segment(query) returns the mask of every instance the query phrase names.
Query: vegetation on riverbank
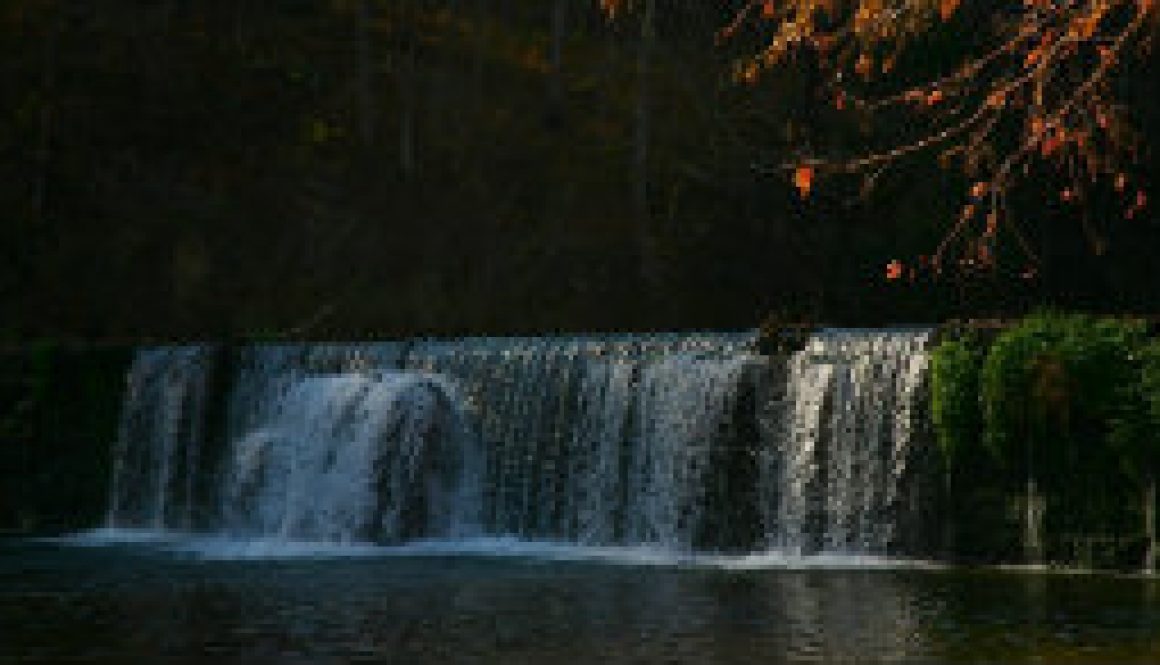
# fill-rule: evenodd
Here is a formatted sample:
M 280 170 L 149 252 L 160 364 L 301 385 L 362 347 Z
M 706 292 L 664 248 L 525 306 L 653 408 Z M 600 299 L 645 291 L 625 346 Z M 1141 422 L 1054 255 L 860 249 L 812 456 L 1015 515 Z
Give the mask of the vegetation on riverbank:
M 1155 435 L 1160 394 L 1157 342 L 1149 340 L 1142 321 L 1047 312 L 1028 316 L 985 343 L 972 334 L 945 339 L 933 350 L 931 384 L 933 419 L 948 479 L 960 494 L 969 495 L 1001 489 L 1008 505 L 992 505 L 988 516 L 953 509 L 956 522 L 1013 519 L 1021 523 L 1025 548 L 1042 560 L 1076 562 L 1094 558 L 1104 565 L 1133 566 L 1145 560 L 1154 518 L 1154 479 L 1160 467 Z M 966 463 L 976 473 L 986 466 L 986 475 L 975 475 L 964 469 Z M 956 508 L 973 505 L 959 498 Z M 1022 505 L 1010 500 L 1022 494 Z
M 4 349 L 0 356 L 0 531 L 51 533 L 88 527 L 98 523 L 106 505 L 111 443 L 115 440 L 131 347 L 80 348 L 41 342 L 22 349 Z

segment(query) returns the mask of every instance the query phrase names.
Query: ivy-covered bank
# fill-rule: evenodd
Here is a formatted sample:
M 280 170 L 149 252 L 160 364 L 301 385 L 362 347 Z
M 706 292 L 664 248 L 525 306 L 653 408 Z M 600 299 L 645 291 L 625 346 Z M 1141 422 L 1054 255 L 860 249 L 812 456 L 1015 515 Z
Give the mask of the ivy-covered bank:
M 42 533 L 47 534 L 89 527 L 99 522 L 106 504 L 111 442 L 115 440 L 131 348 L 122 346 L 68 346 L 44 342 L 0 350 L 0 532 Z
M 1160 341 L 1150 339 L 1143 322 L 1047 312 L 1032 315 L 999 332 L 963 328 L 946 330 L 933 352 L 931 366 L 931 410 L 944 473 L 947 548 L 960 558 L 1132 569 L 1156 567 L 1156 480 L 1160 467 Z

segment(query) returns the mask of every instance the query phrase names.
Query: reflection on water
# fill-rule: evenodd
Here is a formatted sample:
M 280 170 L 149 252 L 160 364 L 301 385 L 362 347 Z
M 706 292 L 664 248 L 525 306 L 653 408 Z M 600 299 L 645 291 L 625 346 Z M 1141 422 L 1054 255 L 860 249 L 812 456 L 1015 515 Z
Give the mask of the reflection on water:
M 397 663 L 727 663 L 1160 662 L 1160 597 L 1157 580 L 1012 572 L 896 569 L 732 569 L 708 566 L 660 567 L 525 557 L 492 558 L 450 555 L 213 560 L 130 547 L 74 548 L 48 543 L 0 542 L 0 662 L 50 662 L 315 663 L 371 661 Z

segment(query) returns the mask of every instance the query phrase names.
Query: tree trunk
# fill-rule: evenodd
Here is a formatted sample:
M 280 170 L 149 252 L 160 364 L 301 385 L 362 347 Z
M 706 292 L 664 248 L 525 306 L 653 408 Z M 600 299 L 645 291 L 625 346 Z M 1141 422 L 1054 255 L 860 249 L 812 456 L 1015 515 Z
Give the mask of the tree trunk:
M 400 3 L 400 23 L 403 33 L 399 35 L 398 55 L 395 66 L 400 104 L 399 143 L 399 163 L 400 171 L 404 179 L 409 179 L 415 171 L 415 135 L 416 77 L 417 41 L 414 34 L 415 26 L 409 23 L 415 19 L 407 10 L 408 3 Z
M 638 235 L 641 252 L 641 270 L 646 284 L 654 284 L 658 279 L 648 200 L 649 183 L 648 178 L 648 163 L 650 132 L 650 73 L 652 52 L 655 39 L 655 0 L 645 0 L 641 24 L 641 32 L 637 62 L 637 95 L 635 112 L 633 201 L 638 227 Z
M 248 0 L 235 0 L 234 7 L 233 34 L 234 47 L 243 52 L 242 55 L 249 55 L 244 53 L 244 49 L 247 39 L 246 27 L 247 21 L 247 8 Z
M 1145 531 L 1147 546 L 1143 569 L 1150 574 L 1156 572 L 1157 561 L 1160 556 L 1157 547 L 1157 522 L 1156 518 L 1157 498 L 1157 483 L 1155 475 L 1149 477 L 1144 498 L 1144 509 Z
M 44 225 L 47 221 L 49 202 L 49 171 L 51 162 L 55 128 L 56 70 L 57 48 L 62 19 L 57 14 L 47 18 L 41 73 L 41 97 L 36 154 L 36 164 L 37 170 L 33 200 L 36 224 Z
M 551 71 L 548 90 L 548 123 L 550 127 L 558 127 L 563 120 L 564 104 L 564 90 L 562 64 L 562 53 L 565 30 L 566 9 L 568 0 L 553 0 L 551 23 L 551 45 L 549 54 Z
M 364 148 L 369 148 L 374 139 L 374 114 L 373 79 L 371 44 L 371 15 L 370 0 L 359 0 L 357 8 L 357 65 L 359 112 L 359 137 Z
M 944 559 L 953 560 L 956 552 L 956 524 L 957 514 L 956 505 L 954 501 L 953 480 L 952 468 L 948 462 L 944 471 L 944 485 L 943 489 L 944 495 L 943 501 L 944 509 L 941 538 Z
M 486 30 L 489 9 L 487 5 L 487 0 L 474 0 L 474 16 L 476 36 L 473 46 L 472 80 L 477 106 L 482 106 L 484 102 L 483 87 L 485 58 L 487 45 Z
M 168 37 L 171 33 L 174 11 L 173 0 L 164 0 L 161 4 L 160 13 L 161 11 L 161 36 Z
M 1043 535 L 1043 522 L 1045 510 L 1044 501 L 1037 490 L 1037 483 L 1033 475 L 1029 474 L 1027 479 L 1025 491 L 1024 520 L 1024 533 L 1023 542 L 1025 563 L 1032 565 L 1042 565 L 1044 558 Z
M 1041 565 L 1043 561 L 1043 503 L 1038 491 L 1035 467 L 1035 444 L 1040 438 L 1031 432 L 1042 432 L 1041 428 L 1029 425 L 1023 430 L 1028 433 L 1025 442 L 1026 479 L 1024 509 L 1023 540 L 1024 562 L 1029 565 Z M 1025 420 L 1025 424 L 1038 421 Z

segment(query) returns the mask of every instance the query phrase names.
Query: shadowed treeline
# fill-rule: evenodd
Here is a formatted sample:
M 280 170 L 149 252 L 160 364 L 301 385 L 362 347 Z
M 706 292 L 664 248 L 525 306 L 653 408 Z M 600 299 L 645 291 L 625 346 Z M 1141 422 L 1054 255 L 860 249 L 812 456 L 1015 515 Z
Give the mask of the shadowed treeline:
M 648 328 L 749 327 L 771 312 L 784 319 L 867 325 L 983 314 L 1012 314 L 1042 302 L 1107 311 L 1156 311 L 1160 287 L 1150 263 L 1159 232 L 1154 214 L 1127 223 L 1112 206 L 1089 205 L 1090 223 L 1109 232 L 1105 256 L 1093 256 L 1077 211 L 1060 204 L 1050 183 L 1015 204 L 1045 262 L 1034 281 L 1022 281 L 1020 264 L 982 278 L 884 282 L 883 266 L 894 257 L 908 261 L 932 250 L 960 202 L 958 177 L 920 160 L 883 177 L 875 194 L 860 201 L 849 183 L 823 182 L 803 202 L 785 177 L 757 172 L 750 164 L 793 158 L 789 145 L 856 146 L 864 138 L 812 90 L 820 75 L 807 56 L 751 88 L 730 81 L 730 57 L 748 47 L 744 39 L 719 48 L 712 35 L 727 19 L 730 3 L 662 2 L 650 28 L 639 12 L 608 23 L 593 2 L 566 0 L 335 0 L 328 2 L 76 2 L 11 0 L 0 11 L 0 58 L 6 104 L 0 109 L 0 249 L 0 333 L 15 340 L 38 336 L 108 338 L 274 335 L 326 337 Z M 938 34 L 899 66 L 905 77 L 943 67 L 962 40 Z M 1146 100 L 1154 91 L 1147 65 L 1127 77 L 1129 100 Z M 1157 107 L 1144 105 L 1139 126 L 1154 126 Z

